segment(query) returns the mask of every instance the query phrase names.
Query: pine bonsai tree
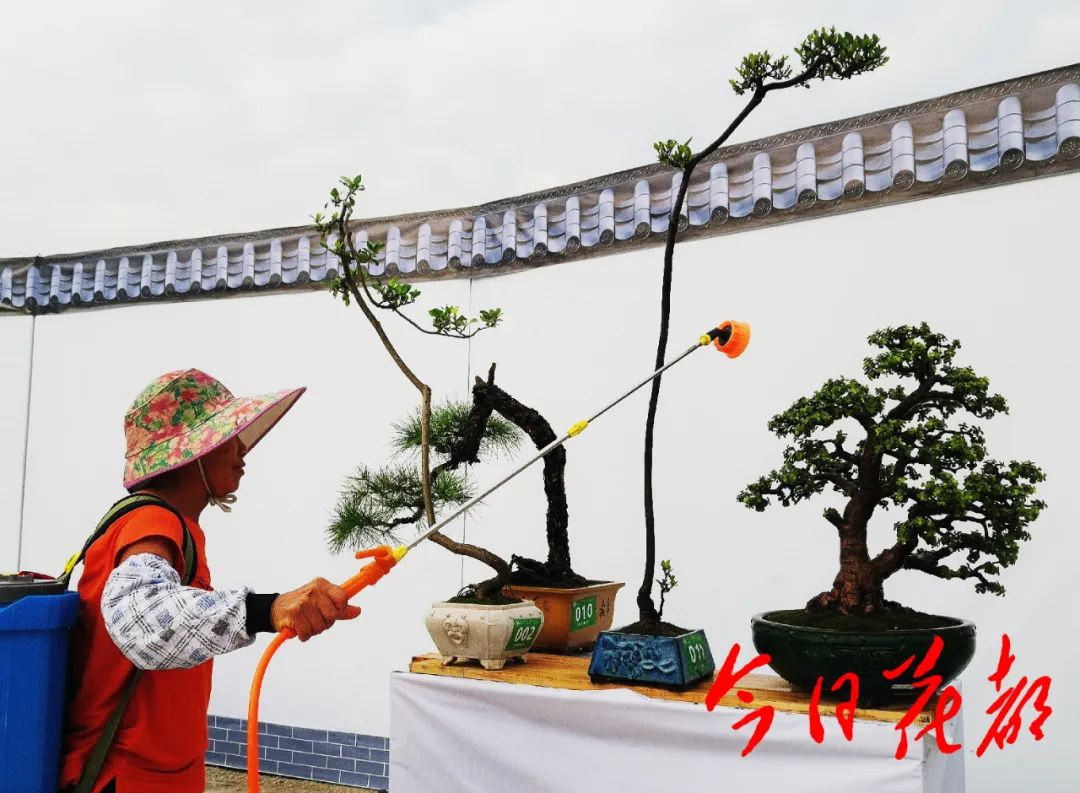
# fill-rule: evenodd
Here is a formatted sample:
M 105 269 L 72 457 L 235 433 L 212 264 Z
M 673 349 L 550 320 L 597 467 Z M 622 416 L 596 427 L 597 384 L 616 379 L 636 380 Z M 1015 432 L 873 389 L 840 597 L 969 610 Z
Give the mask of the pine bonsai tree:
M 335 550 L 401 542 L 397 533 L 404 528 L 416 528 L 423 524 L 426 511 L 421 470 L 416 459 L 423 443 L 422 416 L 419 410 L 393 427 L 394 460 L 377 468 L 362 465 L 345 482 L 328 531 L 329 546 Z M 514 425 L 481 406 L 470 407 L 462 402 L 447 401 L 432 409 L 430 416 L 430 455 L 438 462 L 431 472 L 431 494 L 435 510 L 462 505 L 474 497 L 474 489 L 467 473 L 458 469 L 464 464 L 480 462 L 516 450 L 522 438 Z M 491 601 L 509 579 L 510 567 L 506 561 L 487 549 L 471 544 L 454 542 L 453 552 L 473 558 L 489 566 L 495 573 L 494 578 L 475 586 L 471 596 Z
M 1034 497 L 1037 484 L 1046 478 L 1040 468 L 1028 461 L 1002 462 L 988 458 L 983 430 L 961 418 L 989 419 L 1008 410 L 1004 397 L 990 392 L 988 380 L 953 362 L 960 343 L 933 332 L 926 324 L 876 330 L 867 341 L 881 352 L 864 360 L 863 371 L 870 383 L 844 378 L 829 379 L 810 397 L 801 398 L 769 422 L 769 430 L 792 443 L 783 452 L 783 465 L 742 490 L 737 499 L 749 508 L 762 512 L 774 500 L 787 507 L 830 489 L 847 499 L 843 509 L 825 508 L 823 516 L 836 529 L 840 543 L 839 568 L 831 587 L 806 603 L 807 611 L 859 616 L 888 614 L 902 608 L 884 599 L 883 582 L 899 570 L 918 570 L 940 578 L 973 580 L 976 592 L 1004 595 L 1004 587 L 996 579 L 1001 569 L 1016 563 L 1020 543 L 1031 538 L 1026 529 L 1046 505 Z M 895 543 L 871 557 L 867 541 L 867 527 L 878 509 L 903 511 L 894 525 Z M 853 446 L 848 444 L 850 429 L 860 436 Z
M 446 402 L 432 410 L 430 418 L 430 451 L 437 463 L 431 472 L 431 494 L 436 509 L 459 506 L 473 498 L 474 490 L 467 474 L 458 468 L 517 450 L 525 432 L 539 449 L 557 438 L 546 419 L 536 410 L 525 405 L 494 383 L 495 364 L 491 366 L 486 380 L 477 376 L 471 405 L 461 402 Z M 398 542 L 397 531 L 409 526 L 420 526 L 425 513 L 422 483 L 414 454 L 423 447 L 422 414 L 418 411 L 394 426 L 393 445 L 396 459 L 378 468 L 361 466 L 346 481 L 327 533 L 333 550 Z M 568 512 L 565 488 L 565 450 L 560 447 L 545 457 L 543 477 L 548 506 L 546 518 L 548 558 L 543 562 L 512 555 L 510 564 L 487 549 L 458 542 L 449 550 L 477 559 L 493 569 L 495 577 L 471 586 L 469 596 L 492 602 L 501 588 L 509 583 L 551 586 L 582 585 L 586 580 L 572 571 L 568 540 Z
M 812 80 L 847 79 L 876 69 L 886 63 L 885 49 L 876 35 L 856 35 L 823 28 L 812 32 L 795 51 L 803 70 L 794 76 L 787 56 L 772 57 L 768 51 L 746 54 L 737 70 L 737 77 L 729 82 L 737 96 L 750 95 L 750 99 L 720 137 L 698 152 L 691 151 L 690 140 L 680 144 L 675 140 L 654 143 L 659 161 L 683 172 L 679 190 L 673 200 L 665 246 L 661 293 L 661 315 L 655 369 L 665 364 L 670 314 L 674 248 L 680 228 L 679 217 L 696 167 L 716 152 L 769 93 L 799 86 L 807 88 Z M 639 622 L 626 628 L 627 632 L 650 633 L 678 633 L 683 631 L 673 626 L 662 626 L 652 595 L 656 556 L 655 529 L 652 477 L 654 428 L 662 378 L 657 377 L 652 384 L 645 430 L 644 473 L 645 555 L 643 579 L 637 595 Z

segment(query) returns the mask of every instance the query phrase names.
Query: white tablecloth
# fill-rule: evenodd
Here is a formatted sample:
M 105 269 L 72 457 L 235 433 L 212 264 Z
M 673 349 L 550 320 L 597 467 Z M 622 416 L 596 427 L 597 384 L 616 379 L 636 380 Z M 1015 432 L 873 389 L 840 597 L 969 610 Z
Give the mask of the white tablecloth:
M 899 735 L 892 723 L 856 720 L 852 743 L 845 741 L 834 718 L 823 718 L 826 735 L 823 745 L 811 741 L 807 716 L 778 712 L 766 737 L 748 757 L 739 756 L 755 726 L 731 727 L 749 711 L 718 707 L 709 713 L 704 706 L 649 698 L 627 690 L 577 691 L 409 673 L 394 673 L 391 683 L 390 790 L 394 793 L 524 793 L 547 791 L 562 793 L 712 793 L 962 793 L 964 789 L 964 750 L 942 755 L 931 736 L 910 745 L 906 759 L 894 759 Z M 962 714 L 947 726 L 951 742 L 962 742 Z

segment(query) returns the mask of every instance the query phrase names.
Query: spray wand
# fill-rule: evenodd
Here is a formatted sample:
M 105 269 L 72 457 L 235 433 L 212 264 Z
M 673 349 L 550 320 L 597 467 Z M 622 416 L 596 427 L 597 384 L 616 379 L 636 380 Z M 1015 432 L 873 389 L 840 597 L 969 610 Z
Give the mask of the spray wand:
M 583 432 L 594 421 L 698 349 L 711 344 L 730 358 L 738 357 L 747 347 L 750 337 L 749 324 L 733 321 L 726 321 L 701 336 L 695 344 L 588 418 L 572 425 L 563 436 L 553 441 L 505 477 L 420 534 L 411 543 L 393 548 L 385 545 L 357 552 L 355 558 L 372 560 L 340 586 L 350 599 L 366 587 L 375 585 L 385 575 L 410 551 L 432 535 L 441 530 L 485 498 L 560 446 Z M 256 669 L 250 693 L 247 732 L 248 760 L 247 767 L 248 793 L 259 793 L 258 762 L 258 707 L 263 679 L 270 660 L 282 644 L 296 635 L 293 631 L 286 629 L 277 634 L 265 650 Z

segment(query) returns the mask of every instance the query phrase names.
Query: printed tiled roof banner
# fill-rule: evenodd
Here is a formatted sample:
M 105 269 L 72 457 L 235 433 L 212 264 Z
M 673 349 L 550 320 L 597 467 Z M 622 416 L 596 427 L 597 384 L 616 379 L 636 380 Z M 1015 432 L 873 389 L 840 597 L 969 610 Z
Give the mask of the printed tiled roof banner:
M 1080 168 L 1080 65 L 1075 65 L 723 148 L 697 170 L 678 224 L 686 237 L 711 236 L 1074 171 Z M 358 248 L 370 239 L 386 242 L 371 275 L 396 275 L 410 279 L 498 274 L 521 268 L 661 244 L 668 229 L 671 204 L 682 175 L 663 165 L 655 164 L 475 207 L 356 221 L 354 235 Z M 0 260 L 0 308 L 32 313 L 150 301 L 236 296 L 275 290 L 317 287 L 338 274 L 339 261 L 324 248 L 314 227 L 306 226 L 49 257 Z

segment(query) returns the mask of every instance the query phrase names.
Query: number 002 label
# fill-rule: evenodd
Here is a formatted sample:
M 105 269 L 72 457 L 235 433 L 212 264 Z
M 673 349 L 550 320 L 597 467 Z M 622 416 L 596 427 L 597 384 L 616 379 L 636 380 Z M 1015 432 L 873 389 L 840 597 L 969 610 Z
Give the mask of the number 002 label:
M 572 601 L 570 618 L 571 624 L 570 631 L 574 632 L 593 625 L 597 623 L 597 619 L 596 596 L 594 595 Z
M 537 636 L 541 626 L 541 619 L 537 618 L 524 618 L 522 619 L 515 619 L 509 640 L 505 650 L 511 650 L 528 649 L 533 643 Z

